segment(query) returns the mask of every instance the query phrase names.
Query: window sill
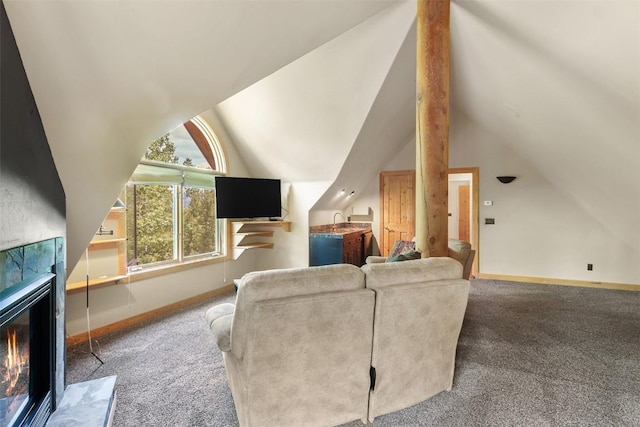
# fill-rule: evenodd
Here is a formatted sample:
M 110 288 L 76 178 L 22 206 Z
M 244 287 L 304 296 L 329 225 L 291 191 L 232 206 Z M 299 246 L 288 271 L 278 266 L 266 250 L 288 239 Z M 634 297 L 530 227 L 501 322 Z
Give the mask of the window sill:
M 165 265 L 155 267 L 151 267 L 134 272 L 130 272 L 128 276 L 129 282 L 133 282 L 143 280 L 154 277 L 171 274 L 194 268 L 215 264 L 226 261 L 229 257 L 225 256 L 218 256 L 216 257 L 210 257 L 189 261 L 183 261 L 182 263 Z
M 118 276 L 107 276 L 89 280 L 89 283 L 85 282 L 81 282 L 67 283 L 66 287 L 66 291 L 68 294 L 77 293 L 83 291 L 88 287 L 92 288 L 96 288 L 118 284 L 122 280 L 128 277 L 125 275 L 120 275 Z
M 175 273 L 195 268 L 216 264 L 221 262 L 225 262 L 228 258 L 227 256 L 216 256 L 218 257 L 205 258 L 189 261 L 184 261 L 179 264 L 166 265 L 144 269 L 124 275 L 103 277 L 89 280 L 88 287 L 92 289 L 144 280 L 151 278 Z M 67 294 L 79 293 L 86 290 L 87 286 L 87 282 L 77 282 L 73 283 L 67 283 L 66 288 Z

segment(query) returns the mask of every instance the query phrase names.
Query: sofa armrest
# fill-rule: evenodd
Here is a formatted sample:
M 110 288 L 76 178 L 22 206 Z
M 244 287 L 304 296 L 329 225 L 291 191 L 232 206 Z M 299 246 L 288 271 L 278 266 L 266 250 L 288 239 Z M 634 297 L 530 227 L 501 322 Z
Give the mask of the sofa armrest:
M 387 257 L 383 256 L 379 256 L 371 255 L 373 256 L 368 256 L 366 259 L 366 264 L 382 263 L 386 262 Z
M 470 278 L 471 274 L 472 267 L 475 255 L 476 250 L 472 250 L 469 252 L 469 256 L 466 262 L 463 267 L 463 278 L 468 280 Z
M 235 305 L 231 303 L 222 303 L 224 304 L 219 304 L 212 307 L 206 312 L 205 316 L 207 320 L 208 325 L 211 326 L 212 322 L 221 317 L 231 314 L 235 313 Z
M 228 314 L 230 315 L 223 316 L 213 321 L 210 326 L 211 330 L 214 335 L 215 340 L 218 347 L 221 351 L 225 352 L 229 352 L 231 349 L 231 328 L 233 321 L 233 314 Z
M 215 306 L 209 309 L 206 314 L 206 318 L 211 330 L 214 335 L 217 346 L 222 351 L 229 352 L 231 348 L 231 327 L 233 320 L 235 308 L 234 304 L 224 303 Z

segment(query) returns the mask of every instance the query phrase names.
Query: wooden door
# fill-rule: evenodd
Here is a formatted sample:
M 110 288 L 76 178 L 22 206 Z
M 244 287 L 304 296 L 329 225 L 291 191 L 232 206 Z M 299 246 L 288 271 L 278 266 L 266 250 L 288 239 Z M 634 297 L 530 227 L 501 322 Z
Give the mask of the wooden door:
M 381 230 L 380 232 L 381 240 L 380 251 L 383 256 L 387 256 L 395 241 L 398 240 L 409 240 L 413 239 L 415 232 L 415 170 L 381 172 L 380 177 Z
M 415 170 L 406 171 L 380 172 L 380 225 L 381 229 L 379 246 L 381 254 L 386 256 L 396 240 L 410 240 L 414 237 L 415 229 Z M 472 271 L 473 276 L 479 275 L 479 258 L 480 254 L 479 241 L 479 167 L 471 168 L 454 168 L 449 170 L 449 174 L 459 174 L 466 173 L 471 174 L 471 183 L 468 187 L 466 198 L 459 195 L 459 199 L 465 199 L 466 207 L 459 206 L 459 217 L 467 215 L 466 219 L 459 219 L 466 224 L 459 224 L 459 239 L 471 242 L 472 248 L 476 251 Z

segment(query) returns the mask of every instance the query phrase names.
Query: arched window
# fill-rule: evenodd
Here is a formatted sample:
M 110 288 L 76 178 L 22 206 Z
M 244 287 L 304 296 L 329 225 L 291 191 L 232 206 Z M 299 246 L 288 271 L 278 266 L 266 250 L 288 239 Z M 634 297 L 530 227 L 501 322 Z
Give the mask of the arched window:
M 130 271 L 140 270 L 148 266 L 157 267 L 224 255 L 224 230 L 215 215 L 214 179 L 216 175 L 226 174 L 226 163 L 223 150 L 214 132 L 201 117 L 195 118 L 152 142 L 126 186 L 127 226 L 127 263 Z

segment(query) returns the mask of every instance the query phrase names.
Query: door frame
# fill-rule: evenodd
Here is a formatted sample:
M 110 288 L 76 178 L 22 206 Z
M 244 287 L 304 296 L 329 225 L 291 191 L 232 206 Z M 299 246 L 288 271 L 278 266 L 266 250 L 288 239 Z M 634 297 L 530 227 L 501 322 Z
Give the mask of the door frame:
M 448 174 L 471 174 L 472 180 L 470 189 L 471 193 L 470 195 L 472 204 L 472 209 L 470 221 L 470 241 L 472 248 L 476 251 L 472 268 L 472 275 L 477 277 L 479 273 L 479 259 L 480 255 L 479 240 L 480 225 L 479 216 L 479 167 L 467 167 L 463 168 L 448 168 Z

